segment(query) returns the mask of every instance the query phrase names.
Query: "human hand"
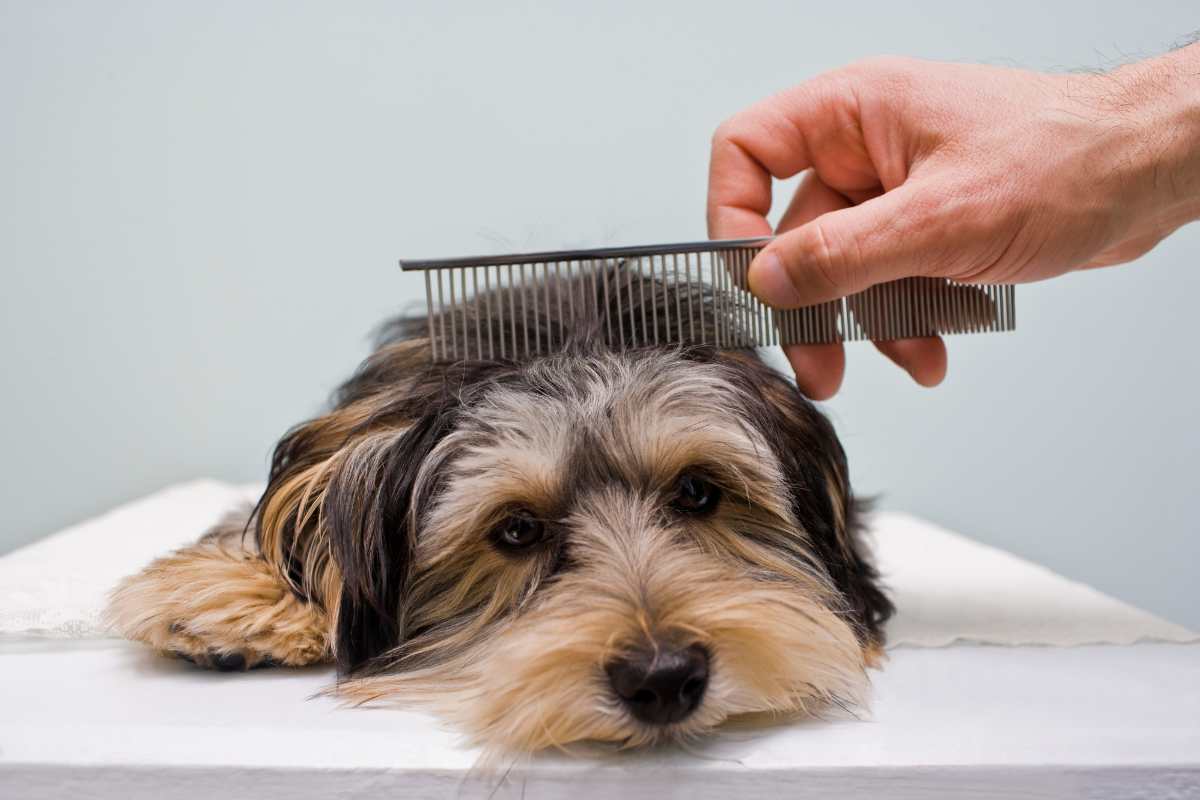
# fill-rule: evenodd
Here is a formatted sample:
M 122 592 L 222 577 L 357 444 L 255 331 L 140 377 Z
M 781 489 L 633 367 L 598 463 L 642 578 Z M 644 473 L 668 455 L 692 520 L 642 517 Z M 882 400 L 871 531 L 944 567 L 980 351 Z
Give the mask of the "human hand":
M 1200 66 L 1200 44 L 1106 74 L 1046 74 L 1012 69 L 889 58 L 873 59 L 828 73 L 758 103 L 721 124 L 712 141 L 707 221 L 711 239 L 770 235 L 771 180 L 805 173 L 779 224 L 777 238 L 756 257 L 749 270 L 750 289 L 769 305 L 787 308 L 827 301 L 906 276 L 931 276 L 975 283 L 1010 283 L 1040 280 L 1073 270 L 1122 263 L 1142 255 L 1179 226 L 1200 216 Z M 801 390 L 816 400 L 836 393 L 845 370 L 842 344 L 786 347 Z M 876 347 L 923 385 L 937 385 L 946 373 L 946 349 L 940 337 L 876 342 Z

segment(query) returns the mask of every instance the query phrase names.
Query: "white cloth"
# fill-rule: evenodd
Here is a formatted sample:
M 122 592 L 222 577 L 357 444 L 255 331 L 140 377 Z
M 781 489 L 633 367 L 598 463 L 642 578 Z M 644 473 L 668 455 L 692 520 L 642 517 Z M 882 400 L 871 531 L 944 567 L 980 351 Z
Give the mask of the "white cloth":
M 1137 641 L 1191 642 L 1200 640 L 1196 634 L 1014 556 L 976 542 L 904 513 L 880 512 L 871 520 L 878 565 L 899 611 L 888 627 L 889 646 L 943 646 L 957 642 L 1009 645 L 1128 644 Z M 236 504 L 256 500 L 260 485 L 240 486 L 201 479 L 168 488 L 68 529 L 0 558 L 0 635 L 30 635 L 69 638 L 88 638 L 108 636 L 99 618 L 107 594 L 119 579 L 136 571 L 155 557 L 192 541 Z
M 890 646 L 942 647 L 956 642 L 981 644 L 1075 646 L 1089 644 L 1130 644 L 1141 641 L 1200 642 L 1197 634 L 1014 555 L 980 543 L 905 513 L 887 512 L 876 514 L 872 527 L 877 563 L 898 612 L 886 629 Z
M 107 595 L 120 579 L 137 571 L 156 557 L 194 541 L 226 512 L 243 502 L 255 502 L 261 485 L 239 486 L 211 480 L 196 480 L 167 488 L 70 527 L 0 558 L 0 634 L 20 634 L 67 638 L 88 638 L 107 635 L 100 617 Z

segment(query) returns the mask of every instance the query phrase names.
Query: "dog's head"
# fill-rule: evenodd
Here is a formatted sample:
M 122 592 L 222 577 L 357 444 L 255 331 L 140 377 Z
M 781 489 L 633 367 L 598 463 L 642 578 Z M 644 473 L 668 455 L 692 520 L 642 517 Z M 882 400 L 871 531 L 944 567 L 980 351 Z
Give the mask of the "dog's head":
M 391 699 L 431 706 L 489 746 L 526 751 L 591 739 L 637 745 L 704 732 L 731 716 L 759 712 L 809 712 L 858 699 L 866 684 L 865 668 L 890 608 L 858 543 L 857 509 L 848 484 L 844 454 L 829 423 L 789 382 L 750 354 L 691 349 L 580 347 L 520 363 L 430 364 L 422 340 L 402 337 L 380 349 L 345 387 L 332 414 L 294 431 L 281 445 L 259 519 L 260 543 L 300 593 L 329 610 L 344 695 L 355 700 Z

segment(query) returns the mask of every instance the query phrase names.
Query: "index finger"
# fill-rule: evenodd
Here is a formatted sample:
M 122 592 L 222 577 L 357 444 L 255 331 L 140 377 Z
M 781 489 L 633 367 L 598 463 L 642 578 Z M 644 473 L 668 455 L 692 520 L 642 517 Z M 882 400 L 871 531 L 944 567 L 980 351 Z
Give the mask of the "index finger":
M 829 78 L 820 77 L 754 104 L 721 124 L 714 134 L 711 147 L 707 207 L 708 234 L 712 239 L 766 236 L 772 233 L 767 217 L 772 201 L 772 178 L 786 179 L 812 166 L 809 146 L 810 136 L 829 126 L 837 115 L 828 113 Z

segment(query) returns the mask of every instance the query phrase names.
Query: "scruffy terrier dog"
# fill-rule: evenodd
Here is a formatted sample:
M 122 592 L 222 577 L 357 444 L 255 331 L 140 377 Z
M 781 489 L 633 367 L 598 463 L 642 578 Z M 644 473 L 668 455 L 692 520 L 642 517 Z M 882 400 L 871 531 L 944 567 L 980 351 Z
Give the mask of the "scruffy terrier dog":
M 590 739 L 634 746 L 693 737 L 737 715 L 814 713 L 861 700 L 891 609 L 860 541 L 860 510 L 849 488 L 845 456 L 830 423 L 786 380 L 749 351 L 719 351 L 707 346 L 631 348 L 602 334 L 607 329 L 634 332 L 647 318 L 636 299 L 678 308 L 677 289 L 625 275 L 625 286 L 637 285 L 622 305 L 597 301 L 586 324 L 539 316 L 528 321 L 554 354 L 514 360 L 433 363 L 424 319 L 399 320 L 386 329 L 377 349 L 336 394 L 333 410 L 288 432 L 275 449 L 266 490 L 256 508 L 224 521 L 194 545 L 164 557 L 122 583 L 112 596 L 108 617 L 125 636 L 209 668 L 230 669 L 336 661 L 340 679 L 334 691 L 353 702 L 392 700 L 432 709 L 488 748 L 521 753 Z M 703 293 L 687 300 L 707 304 L 709 324 L 716 317 L 711 297 Z

